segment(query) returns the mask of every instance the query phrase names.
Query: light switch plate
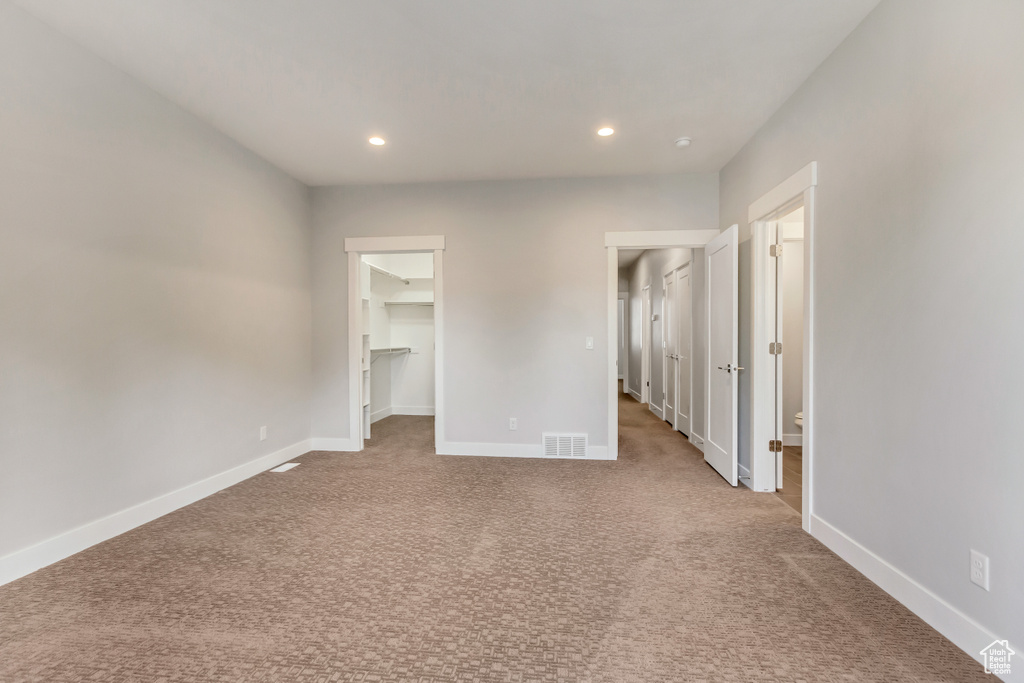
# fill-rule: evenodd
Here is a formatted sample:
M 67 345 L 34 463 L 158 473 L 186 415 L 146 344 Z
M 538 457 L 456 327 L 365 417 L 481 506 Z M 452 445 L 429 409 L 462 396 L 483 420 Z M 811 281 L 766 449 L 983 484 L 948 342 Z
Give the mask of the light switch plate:
M 594 339 L 592 336 L 588 336 L 587 338 L 586 336 L 586 349 L 589 350 L 593 350 L 594 348 Z

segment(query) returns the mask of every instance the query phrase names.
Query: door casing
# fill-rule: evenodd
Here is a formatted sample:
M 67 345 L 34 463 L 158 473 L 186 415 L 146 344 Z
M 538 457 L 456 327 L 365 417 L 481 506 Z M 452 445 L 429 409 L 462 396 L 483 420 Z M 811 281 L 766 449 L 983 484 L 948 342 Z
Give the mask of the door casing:
M 748 219 L 751 227 L 753 275 L 750 375 L 751 381 L 751 488 L 758 491 L 775 491 L 776 463 L 775 454 L 767 450 L 768 433 L 775 430 L 775 384 L 774 379 L 775 357 L 769 354 L 767 316 L 774 314 L 767 307 L 775 302 L 769 295 L 769 274 L 766 265 L 769 258 L 768 222 L 802 203 L 804 211 L 803 258 L 804 281 L 803 300 L 804 318 L 803 341 L 803 414 L 802 481 L 802 528 L 810 533 L 810 522 L 813 510 L 814 424 L 815 407 L 813 394 L 814 352 L 814 268 L 813 264 L 817 162 L 812 162 L 749 206 Z
M 608 418 L 607 459 L 616 459 L 618 451 L 618 376 L 616 364 L 617 356 L 617 323 L 618 267 L 618 249 L 644 249 L 681 248 L 702 249 L 710 239 L 719 234 L 718 229 L 697 229 L 691 230 L 627 231 L 605 233 L 606 261 L 606 309 L 607 331 L 606 341 L 607 349 L 607 406 Z M 691 431 L 691 444 L 694 439 Z

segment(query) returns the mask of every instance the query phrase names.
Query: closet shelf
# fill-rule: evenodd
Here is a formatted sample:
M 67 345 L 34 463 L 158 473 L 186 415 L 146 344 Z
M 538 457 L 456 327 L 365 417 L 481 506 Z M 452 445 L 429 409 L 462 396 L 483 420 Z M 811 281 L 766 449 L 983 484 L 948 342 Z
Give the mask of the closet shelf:
M 381 357 L 387 355 L 394 355 L 411 353 L 411 347 L 388 347 L 390 348 L 371 349 L 371 364 Z
M 385 306 L 427 306 L 431 307 L 435 304 L 431 301 L 384 301 Z

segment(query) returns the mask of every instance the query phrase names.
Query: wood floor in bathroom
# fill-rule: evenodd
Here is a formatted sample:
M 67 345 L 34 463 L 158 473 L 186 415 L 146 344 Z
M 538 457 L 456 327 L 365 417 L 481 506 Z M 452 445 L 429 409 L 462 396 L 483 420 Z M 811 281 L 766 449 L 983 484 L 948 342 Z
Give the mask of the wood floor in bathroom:
M 785 502 L 799 512 L 802 510 L 802 447 L 794 446 L 784 446 L 783 451 L 783 487 L 775 493 Z

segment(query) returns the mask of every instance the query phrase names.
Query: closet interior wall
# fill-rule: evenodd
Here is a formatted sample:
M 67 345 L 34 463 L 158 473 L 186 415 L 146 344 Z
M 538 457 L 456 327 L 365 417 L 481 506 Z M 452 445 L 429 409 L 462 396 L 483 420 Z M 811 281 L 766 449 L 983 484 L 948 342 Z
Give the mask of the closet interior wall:
M 370 266 L 370 302 L 368 326 L 370 333 L 371 362 L 370 383 L 370 421 L 375 422 L 390 415 L 434 415 L 434 339 L 432 254 L 379 254 L 363 257 Z

